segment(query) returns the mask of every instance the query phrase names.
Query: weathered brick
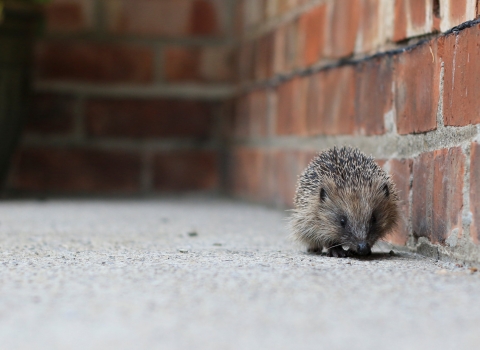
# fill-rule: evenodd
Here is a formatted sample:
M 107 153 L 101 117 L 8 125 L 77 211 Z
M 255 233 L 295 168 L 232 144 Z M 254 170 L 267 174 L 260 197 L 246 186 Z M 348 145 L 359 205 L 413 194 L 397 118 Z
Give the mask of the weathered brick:
M 440 39 L 442 59 L 444 63 L 444 94 L 443 101 L 444 121 L 445 125 L 458 126 L 480 123 L 480 90 L 478 82 L 478 78 L 480 75 L 480 60 L 474 58 L 480 57 L 480 25 L 475 26 L 464 30 L 456 34 L 449 35 Z
M 139 154 L 117 151 L 107 151 L 71 148 L 50 148 L 37 147 L 33 148 L 25 148 L 20 151 L 18 162 L 13 174 L 12 187 L 16 190 L 34 192 L 80 193 L 133 193 L 139 190 L 140 171 L 141 163 Z
M 404 39 L 429 33 L 433 30 L 433 1 L 429 0 L 395 0 L 394 27 L 394 32 L 393 41 L 400 41 Z
M 87 42 L 41 42 L 36 46 L 35 74 L 37 79 L 66 81 L 71 80 L 86 82 L 93 82 L 116 83 L 122 82 L 141 83 L 150 83 L 153 79 L 153 53 L 150 48 L 137 45 L 118 45 Z
M 446 239 L 453 234 L 459 236 L 462 234 L 463 189 L 465 166 L 465 157 L 460 146 L 454 148 L 438 150 L 434 152 L 434 170 L 433 193 L 433 200 L 432 233 L 431 240 L 436 243 L 444 243 Z
M 152 138 L 167 138 L 182 137 L 205 138 L 211 136 L 213 125 L 213 113 L 211 104 L 203 102 L 176 100 L 112 99 L 93 99 L 86 102 L 86 128 L 89 136 L 98 137 Z
M 420 133 L 436 129 L 437 125 L 436 117 L 439 97 L 440 60 L 437 56 L 437 42 L 433 40 L 402 53 L 395 57 L 395 104 L 397 116 L 397 129 L 399 134 Z
M 238 75 L 240 82 L 248 82 L 254 80 L 255 54 L 255 47 L 253 42 L 249 41 L 250 42 L 244 43 L 240 46 L 239 59 L 239 75 Z
M 287 68 L 287 50 L 286 52 L 288 25 L 280 25 L 274 32 L 274 37 L 273 60 L 273 70 L 274 74 L 280 74 L 284 72 Z
M 390 173 L 399 193 L 400 205 L 400 219 L 397 227 L 393 233 L 388 236 L 389 241 L 395 244 L 401 245 L 405 245 L 408 239 L 410 233 L 409 230 L 409 197 L 411 185 L 410 180 L 413 162 L 409 159 L 391 159 L 382 167 L 389 173 Z
M 325 48 L 325 55 L 331 58 L 338 58 L 348 56 L 354 52 L 355 44 L 359 26 L 360 14 L 360 0 L 338 0 L 329 2 L 329 6 L 332 6 L 328 32 L 327 41 Z
M 356 70 L 357 76 L 356 80 L 355 115 L 356 133 L 363 135 L 379 135 L 385 132 L 384 115 L 392 109 L 393 101 L 392 85 L 393 77 L 393 67 L 392 60 L 387 56 L 383 56 L 367 60 L 357 65 Z
M 299 22 L 299 33 L 302 50 L 303 66 L 309 66 L 317 62 L 321 58 L 324 49 L 325 29 L 326 5 L 324 4 L 312 9 L 301 16 Z
M 384 1 L 374 0 L 362 0 L 360 3 L 359 24 L 359 28 L 355 48 L 355 52 L 368 52 L 377 48 L 386 41 L 387 30 L 383 25 L 385 15 L 382 11 L 383 7 L 382 6 Z
M 444 243 L 447 237 L 452 234 L 461 235 L 461 224 L 463 201 L 463 180 L 465 168 L 465 157 L 460 147 L 455 147 L 448 149 L 442 149 L 420 155 L 414 160 L 413 175 L 413 195 L 412 226 L 414 234 L 418 237 L 427 237 L 434 243 Z
M 286 36 L 285 43 L 285 67 L 284 67 L 286 71 L 290 71 L 298 67 L 300 52 L 299 53 L 298 30 L 298 17 L 286 24 L 285 32 Z
M 303 169 L 298 168 L 300 164 L 299 159 L 300 151 L 291 151 L 279 151 L 276 155 L 276 164 L 278 192 L 277 205 L 288 207 L 293 207 L 297 178 Z
M 219 185 L 218 162 L 218 156 L 216 152 L 210 151 L 184 150 L 186 151 L 173 151 L 161 153 L 154 156 L 154 176 L 153 174 L 154 187 L 156 190 L 168 192 L 173 191 L 208 190 L 216 189 Z
M 117 34 L 130 34 L 152 36 L 177 37 L 196 36 L 217 36 L 225 34 L 226 24 L 223 15 L 226 11 L 226 5 L 224 1 L 214 0 L 164 0 L 160 1 L 138 0 L 109 0 L 105 2 L 106 8 L 106 18 L 108 30 L 112 33 Z
M 273 59 L 272 55 L 274 51 L 274 32 L 265 35 L 257 40 L 256 44 L 255 69 L 255 78 L 258 80 L 262 80 L 267 79 L 271 77 L 273 72 Z
M 200 78 L 205 81 L 212 82 L 224 83 L 232 81 L 234 77 L 234 57 L 232 48 L 228 46 L 223 46 L 221 47 L 206 47 L 202 49 L 199 71 Z
M 414 159 L 413 166 L 412 199 L 412 226 L 413 234 L 417 237 L 430 237 L 432 233 L 432 195 L 433 184 L 434 162 L 434 155 L 432 151 L 427 153 L 424 153 Z
M 458 25 L 467 21 L 475 19 L 476 15 L 476 0 L 439 0 L 440 10 L 440 31 L 446 31 Z
M 471 147 L 471 152 L 470 177 L 470 211 L 472 214 L 472 223 L 470 229 L 470 234 L 473 240 L 476 244 L 480 244 L 480 205 L 477 203 L 480 203 L 480 144 L 477 142 L 472 142 Z
M 307 78 L 300 77 L 296 77 L 282 84 L 281 84 L 277 90 L 278 98 L 277 103 L 276 133 L 279 135 L 306 135 L 307 131 L 306 119 L 307 97 Z
M 238 97 L 235 101 L 234 113 L 233 124 L 233 131 L 234 137 L 239 138 L 244 138 L 250 136 L 250 112 L 249 95 L 243 95 Z
M 348 65 L 323 71 L 320 82 L 321 86 L 323 106 L 320 106 L 320 113 L 318 117 L 319 129 L 323 135 L 348 135 L 353 134 L 355 127 L 355 67 Z
M 55 0 L 44 7 L 44 12 L 46 20 L 47 30 L 50 32 L 79 32 L 92 30 L 94 22 L 94 0 Z
M 249 135 L 252 137 L 263 137 L 267 136 L 269 126 L 268 121 L 268 99 L 267 90 L 255 90 L 249 94 L 249 116 L 248 118 L 250 122 L 250 130 Z
M 201 48 L 197 47 L 169 47 L 165 49 L 165 77 L 168 82 L 180 82 L 201 80 L 200 68 L 201 64 Z
M 75 110 L 75 98 L 70 96 L 54 94 L 37 94 L 32 99 L 25 128 L 28 133 L 43 134 L 65 134 L 72 133 L 74 128 Z

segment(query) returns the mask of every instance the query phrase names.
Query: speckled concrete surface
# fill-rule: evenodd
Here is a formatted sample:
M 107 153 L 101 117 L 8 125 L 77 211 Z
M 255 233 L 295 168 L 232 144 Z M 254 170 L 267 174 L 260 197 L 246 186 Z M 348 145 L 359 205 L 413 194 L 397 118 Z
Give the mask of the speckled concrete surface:
M 219 200 L 193 198 L 187 199 L 148 201 L 81 201 L 3 202 L 0 206 L 0 349 L 381 349 L 478 349 L 480 342 L 480 274 L 465 268 L 406 255 L 377 254 L 368 260 L 340 259 L 308 255 L 288 240 L 283 212 L 251 205 Z

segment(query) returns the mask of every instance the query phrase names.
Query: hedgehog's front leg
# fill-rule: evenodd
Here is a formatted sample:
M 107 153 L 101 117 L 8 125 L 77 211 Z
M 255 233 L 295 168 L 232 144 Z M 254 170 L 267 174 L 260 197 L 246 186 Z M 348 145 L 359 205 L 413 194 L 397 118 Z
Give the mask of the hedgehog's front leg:
M 350 251 L 344 250 L 341 245 L 327 249 L 327 253 L 329 257 L 333 257 L 342 258 L 351 256 L 351 255 Z
M 308 254 L 309 253 L 316 254 L 321 254 L 323 249 L 323 247 L 322 245 L 314 244 L 310 244 L 307 249 Z

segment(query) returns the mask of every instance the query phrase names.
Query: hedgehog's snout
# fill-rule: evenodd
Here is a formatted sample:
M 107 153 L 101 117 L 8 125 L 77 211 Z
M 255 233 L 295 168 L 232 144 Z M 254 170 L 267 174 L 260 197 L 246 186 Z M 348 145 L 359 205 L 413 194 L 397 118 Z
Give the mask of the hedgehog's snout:
M 370 245 L 366 242 L 359 242 L 357 246 L 357 254 L 359 255 L 366 256 L 371 254 L 371 250 Z

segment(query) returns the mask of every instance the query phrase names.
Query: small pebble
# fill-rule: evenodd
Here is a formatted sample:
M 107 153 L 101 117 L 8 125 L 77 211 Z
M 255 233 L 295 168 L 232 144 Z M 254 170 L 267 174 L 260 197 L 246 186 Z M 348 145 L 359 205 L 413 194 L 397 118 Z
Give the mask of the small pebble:
M 222 246 L 222 244 L 220 243 L 214 243 L 213 246 Z
M 474 273 L 478 271 L 479 270 L 475 267 L 472 267 L 468 269 L 471 271 L 469 272 Z
M 390 250 L 389 254 L 390 256 L 394 256 L 395 254 L 393 250 Z
M 188 253 L 188 249 L 179 249 L 177 250 L 181 253 Z
M 198 233 L 194 231 L 190 232 L 187 234 L 191 237 L 195 237 L 198 236 Z

